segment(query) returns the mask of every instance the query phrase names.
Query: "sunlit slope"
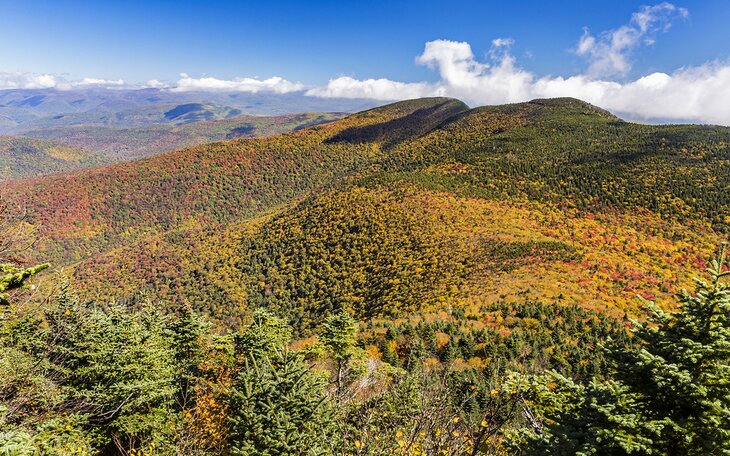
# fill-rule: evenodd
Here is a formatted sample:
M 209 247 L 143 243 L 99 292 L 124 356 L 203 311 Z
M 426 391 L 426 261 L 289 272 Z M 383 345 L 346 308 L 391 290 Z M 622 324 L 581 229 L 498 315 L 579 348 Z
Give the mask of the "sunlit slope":
M 462 117 L 418 140 L 409 142 L 399 147 L 403 154 L 422 157 L 421 166 L 412 167 L 407 175 L 384 174 L 383 179 L 403 178 L 433 186 L 471 192 L 484 197 L 504 199 L 527 198 L 590 211 L 608 209 L 633 210 L 643 208 L 672 219 L 709 222 L 719 231 L 726 231 L 730 212 L 730 127 L 680 125 L 660 126 L 643 125 L 620 121 L 606 112 L 574 99 L 554 99 L 507 106 L 478 108 L 465 113 Z M 495 125 L 494 117 L 499 118 L 508 110 L 512 113 L 503 122 L 522 122 L 521 128 L 509 128 L 497 135 L 481 125 Z M 439 155 L 435 161 L 433 150 Z
M 397 187 L 355 186 L 331 191 L 252 221 L 209 229 L 185 229 L 149 238 L 142 242 L 89 259 L 75 266 L 77 284 L 92 296 L 132 296 L 143 288 L 169 300 L 193 302 L 223 321 L 234 323 L 251 308 L 266 306 L 287 315 L 295 326 L 304 331 L 319 323 L 321 314 L 344 306 L 362 318 L 462 308 L 478 313 L 480 307 L 495 303 L 531 300 L 580 305 L 621 316 L 626 311 L 635 315 L 639 308 L 638 294 L 665 304 L 673 292 L 691 284 L 690 278 L 712 249 L 718 237 L 708 230 L 668 222 L 647 211 L 634 214 L 618 212 L 580 214 L 575 210 L 528 201 L 514 202 L 468 197 L 406 185 Z
M 430 118 L 444 120 L 454 113 L 468 108 L 459 101 L 447 99 L 429 99 L 402 103 L 357 114 L 336 122 L 270 138 L 237 140 L 203 145 L 136 161 L 64 175 L 7 183 L 7 197 L 19 201 L 32 201 L 27 218 L 40 226 L 39 253 L 58 263 L 72 262 L 139 238 L 192 224 L 227 223 L 255 216 L 271 208 L 350 176 L 382 160 L 386 153 L 378 140 L 354 144 L 329 139 L 349 128 L 388 122 L 424 110 L 436 110 Z
M 42 253 L 61 264 L 72 264 L 77 285 L 93 297 L 131 298 L 140 290 L 173 301 L 188 301 L 232 326 L 253 307 L 266 306 L 278 311 L 304 332 L 316 325 L 325 311 L 345 307 L 365 319 L 415 312 L 438 312 L 461 307 L 474 312 L 493 303 L 533 300 L 580 305 L 618 315 L 640 313 L 637 293 L 663 303 L 689 280 L 727 230 L 730 128 L 690 126 L 650 126 L 627 123 L 598 108 L 574 99 L 538 100 L 528 103 L 472 109 L 450 99 L 426 99 L 399 103 L 353 115 L 339 121 L 272 138 L 214 143 L 125 164 L 70 175 L 15 182 L 9 189 L 14 198 L 34 201 L 29 215 L 40 227 Z M 47 192 L 54 186 L 65 190 L 60 194 Z

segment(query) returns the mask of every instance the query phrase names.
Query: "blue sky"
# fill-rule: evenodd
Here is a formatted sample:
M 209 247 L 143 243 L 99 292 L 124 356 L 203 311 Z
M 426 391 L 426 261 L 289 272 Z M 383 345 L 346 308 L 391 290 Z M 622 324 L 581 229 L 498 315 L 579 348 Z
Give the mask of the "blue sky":
M 621 26 L 644 3 L 633 1 L 438 2 L 434 1 L 201 1 L 68 1 L 0 0 L 0 71 L 24 71 L 142 82 L 152 79 L 173 80 L 182 72 L 197 76 L 205 74 L 223 78 L 242 76 L 280 76 L 307 84 L 320 84 L 335 76 L 348 75 L 360 78 L 383 77 L 400 80 L 433 80 L 435 74 L 413 63 L 427 41 L 441 39 L 470 42 L 477 57 L 487 52 L 493 38 L 506 37 L 514 39 L 513 52 L 525 68 L 540 74 L 563 75 L 579 72 L 586 63 L 572 53 L 585 26 L 595 33 Z M 637 52 L 633 72 L 664 71 L 730 57 L 730 1 L 687 1 L 675 5 L 689 9 L 689 17 L 672 25 L 672 30 L 657 37 L 656 43 Z
M 723 0 L 656 2 L 614 1 L 485 1 L 457 2 L 375 0 L 361 1 L 128 1 L 0 0 L 0 89 L 14 88 L 107 86 L 122 87 L 154 86 L 171 90 L 220 90 L 288 92 L 302 91 L 313 97 L 365 97 L 383 100 L 432 95 L 458 96 L 473 105 L 513 102 L 540 96 L 576 96 L 636 118 L 658 118 L 730 123 L 730 1 Z

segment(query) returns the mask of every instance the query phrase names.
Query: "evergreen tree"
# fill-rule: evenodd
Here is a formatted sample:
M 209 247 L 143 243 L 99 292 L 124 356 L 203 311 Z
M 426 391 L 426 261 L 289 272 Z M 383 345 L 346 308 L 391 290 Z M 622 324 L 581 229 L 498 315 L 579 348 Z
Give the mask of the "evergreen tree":
M 171 339 L 177 373 L 176 383 L 178 384 L 178 406 L 182 409 L 189 407 L 194 387 L 200 376 L 199 367 L 204 355 L 204 346 L 201 340 L 209 330 L 210 324 L 206 322 L 204 318 L 194 312 L 191 306 L 186 304 L 180 307 L 177 317 L 169 324 L 169 334 Z
M 337 364 L 336 371 L 336 379 L 337 391 L 341 392 L 344 386 L 343 382 L 348 370 L 350 361 L 357 355 L 357 322 L 348 312 L 342 311 L 327 318 L 323 326 L 323 331 L 320 337 L 324 345 L 332 355 Z
M 174 412 L 174 356 L 164 335 L 164 316 L 153 306 L 149 305 L 134 314 L 116 304 L 106 309 L 79 303 L 64 286 L 59 297 L 40 310 L 33 309 L 26 315 L 14 314 L 0 326 L 0 429 L 12 431 L 0 436 L 0 455 L 8 442 L 19 438 L 35 448 L 35 454 L 70 454 L 65 447 L 73 442 L 77 452 L 125 454 L 132 449 L 156 447 L 160 452 L 169 447 L 168 427 L 177 417 Z
M 664 455 L 717 455 L 730 453 L 730 286 L 722 279 L 730 274 L 725 265 L 724 248 L 708 270 L 711 279 L 709 283 L 698 280 L 695 293 L 684 291 L 678 296 L 682 307 L 678 313 L 667 313 L 647 302 L 652 314 L 647 322 L 637 323 L 634 332 L 639 347 L 635 350 L 613 347 L 607 350 L 617 367 L 611 378 L 603 381 L 595 379 L 586 385 L 578 384 L 556 372 L 536 377 L 514 376 L 507 385 L 516 392 L 522 392 L 545 419 L 544 424 L 534 418 L 530 431 L 523 434 L 529 454 Z M 533 416 L 528 406 L 525 416 Z
M 230 394 L 230 437 L 231 453 L 236 455 L 257 456 L 292 455 L 316 455 L 325 453 L 331 416 L 326 391 L 326 379 L 311 372 L 305 364 L 303 355 L 288 349 L 289 331 L 284 322 L 268 313 L 260 311 L 254 315 L 254 322 L 238 339 L 237 347 L 239 351 L 240 369 Z
M 107 448 L 115 447 L 122 451 L 155 443 L 158 447 L 166 443 L 168 424 L 174 419 L 175 381 L 174 355 L 164 331 L 165 318 L 156 306 L 148 303 L 141 311 L 132 313 L 118 304 L 105 309 L 81 304 L 64 292 L 59 299 L 58 305 L 45 314 L 48 325 L 48 358 L 52 364 L 48 375 L 65 388 L 66 396 L 59 406 L 65 410 L 86 415 L 99 445 Z

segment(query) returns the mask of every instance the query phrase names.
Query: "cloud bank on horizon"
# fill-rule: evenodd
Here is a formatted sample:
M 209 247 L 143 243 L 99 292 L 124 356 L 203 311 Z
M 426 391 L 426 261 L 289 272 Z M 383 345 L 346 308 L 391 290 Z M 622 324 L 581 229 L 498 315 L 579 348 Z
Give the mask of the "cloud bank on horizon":
M 0 89 L 4 90 L 21 89 L 44 89 L 53 88 L 61 90 L 69 90 L 95 87 L 106 88 L 122 88 L 126 87 L 125 81 L 121 79 L 115 80 L 92 78 L 87 77 L 80 80 L 73 81 L 69 81 L 59 76 L 47 74 L 37 74 L 22 72 L 0 72 Z
M 569 96 L 579 98 L 627 117 L 648 120 L 654 119 L 716 123 L 730 125 L 730 62 L 708 62 L 702 65 L 683 67 L 670 73 L 656 72 L 631 80 L 625 80 L 632 67 L 632 55 L 639 47 L 652 45 L 659 34 L 667 32 L 675 21 L 688 17 L 688 10 L 666 2 L 651 6 L 645 6 L 631 16 L 629 23 L 593 36 L 586 28 L 572 52 L 586 59 L 587 67 L 583 73 L 570 76 L 540 76 L 520 67 L 511 52 L 512 38 L 495 38 L 485 61 L 476 58 L 469 43 L 441 39 L 427 42 L 422 54 L 416 57 L 416 63 L 438 72 L 439 78 L 436 82 L 406 82 L 387 79 L 358 79 L 345 75 L 329 80 L 326 85 L 311 87 L 279 77 L 264 79 L 244 77 L 229 80 L 210 77 L 194 78 L 183 72 L 176 83 L 168 84 L 152 79 L 145 86 L 178 92 L 195 91 L 218 91 L 283 94 L 297 92 L 313 97 L 332 98 L 365 98 L 386 101 L 432 96 L 447 96 L 461 99 L 471 105 L 499 104 L 525 101 L 536 98 Z M 77 81 L 67 81 L 56 76 L 21 73 L 0 73 L 0 88 L 55 88 L 63 90 L 93 87 L 132 87 L 121 81 L 87 78 Z

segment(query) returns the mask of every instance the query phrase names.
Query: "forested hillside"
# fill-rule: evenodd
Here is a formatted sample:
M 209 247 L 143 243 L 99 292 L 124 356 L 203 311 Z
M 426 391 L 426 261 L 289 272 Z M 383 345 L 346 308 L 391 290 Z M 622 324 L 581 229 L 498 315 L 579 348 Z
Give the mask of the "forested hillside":
M 219 320 L 233 323 L 261 304 L 280 309 L 301 331 L 316 325 L 324 311 L 346 307 L 361 318 L 437 309 L 450 304 L 472 309 L 500 298 L 518 302 L 528 297 L 636 316 L 636 293 L 664 302 L 687 282 L 691 271 L 701 266 L 726 229 L 730 207 L 727 195 L 729 129 L 720 127 L 639 125 L 622 121 L 599 109 L 574 99 L 542 100 L 521 104 L 471 109 L 453 99 L 422 99 L 369 110 L 335 122 L 269 138 L 236 140 L 199 146 L 146 159 L 77 173 L 13 182 L 5 187 L 10 200 L 27 202 L 27 220 L 38 227 L 37 259 L 70 266 L 78 287 L 98 297 L 130 299 L 139 289 L 171 301 L 190 302 Z
M 604 110 L 570 98 L 470 109 L 458 100 L 434 97 L 397 103 L 281 135 L 220 141 L 120 164 L 3 183 L 0 252 L 0 449 L 8 454 L 454 455 L 502 454 L 725 454 L 730 446 L 728 371 L 728 270 L 721 244 L 728 232 L 730 128 L 699 126 L 649 126 L 624 122 Z M 710 282 L 691 282 L 706 269 Z
M 528 302 L 483 306 L 477 315 L 458 309 L 435 316 L 413 316 L 406 320 L 358 321 L 345 311 L 330 312 L 312 337 L 296 341 L 287 322 L 260 308 L 238 330 L 222 333 L 187 305 L 165 308 L 149 300 L 135 306 L 79 301 L 63 283 L 51 299 L 39 305 L 23 296 L 28 278 L 44 271 L 47 263 L 29 268 L 5 263 L 0 270 L 0 449 L 4 454 L 235 455 L 311 454 L 414 455 L 543 454 L 687 455 L 724 454 L 730 449 L 729 333 L 730 289 L 723 279 L 729 274 L 722 249 L 708 269 L 710 282 L 699 281 L 694 292 L 679 294 L 679 312 L 670 314 L 645 301 L 651 319 L 646 323 L 618 319 L 574 306 Z M 14 244 L 2 243 L 4 256 Z
M 19 178 L 72 170 L 94 166 L 104 163 L 104 158 L 85 149 L 51 141 L 18 136 L 0 136 L 0 181 L 12 178 Z

